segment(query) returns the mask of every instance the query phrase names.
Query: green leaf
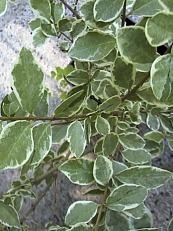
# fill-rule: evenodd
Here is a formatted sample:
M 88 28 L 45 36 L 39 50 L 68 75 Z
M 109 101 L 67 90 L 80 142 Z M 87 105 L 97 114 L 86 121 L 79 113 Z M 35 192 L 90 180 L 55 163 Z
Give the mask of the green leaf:
M 5 13 L 7 9 L 7 0 L 1 0 L 0 3 L 0 17 L 5 14 Z
M 33 142 L 31 126 L 30 122 L 24 121 L 15 121 L 17 122 L 12 122 L 6 125 L 3 129 L 0 135 L 0 169 L 5 169 L 16 168 L 20 166 L 21 166 L 27 162 L 31 155 L 33 150 Z
M 160 121 L 163 128 L 165 130 L 168 132 L 173 133 L 173 126 L 171 121 L 167 116 L 163 115 L 160 116 Z
M 103 155 L 103 147 L 102 149 L 103 145 L 104 137 L 103 137 L 98 140 L 97 141 L 94 148 L 94 153 L 97 155 Z
M 69 231 L 81 231 L 79 230 L 84 231 L 92 231 L 93 229 L 89 226 L 84 223 L 83 224 L 81 223 L 82 224 L 77 224 L 72 227 L 73 228 L 66 230 Z
M 0 201 L 0 222 L 6 226 L 10 227 L 21 228 L 20 225 L 19 217 L 15 209 L 11 206 L 7 205 L 2 201 Z
M 76 122 L 71 123 L 68 128 L 67 134 L 68 140 L 70 144 L 70 150 L 73 155 L 78 158 L 79 157 L 82 155 L 85 149 L 86 144 L 85 135 L 84 129 L 82 125 L 79 121 L 74 121 Z
M 33 132 L 34 148 L 34 152 L 33 152 L 31 165 L 38 165 L 45 157 L 49 152 L 52 144 L 52 133 L 51 126 L 50 122 L 45 122 L 40 124 L 39 124 L 33 127 Z
M 122 154 L 125 160 L 126 160 L 131 163 L 136 164 L 141 164 L 148 163 L 149 161 L 149 164 L 151 160 L 151 156 L 149 152 L 144 149 L 134 150 L 132 150 L 127 149 L 123 151 Z
M 157 131 L 152 131 L 144 134 L 144 138 L 150 140 L 154 141 L 158 143 L 162 142 L 164 138 L 164 136 L 161 132 Z
M 117 161 L 112 160 L 114 161 L 112 161 L 113 169 L 113 176 L 115 176 L 120 172 L 128 168 L 127 167 L 125 164 L 124 164 Z
M 167 11 L 173 12 L 173 9 L 172 0 L 159 0 L 160 5 L 164 8 L 162 9 L 165 9 Z
M 146 188 L 138 185 L 121 185 L 113 190 L 108 197 L 106 201 L 106 207 L 107 207 L 112 210 L 120 212 L 126 210 L 135 208 L 141 204 L 142 203 L 143 203 L 146 198 L 148 193 Z
M 19 57 L 17 64 L 14 67 L 12 72 L 14 84 L 13 85 L 14 92 L 19 102 L 23 108 L 25 110 L 31 114 L 33 113 L 37 106 L 43 96 L 44 90 L 44 75 L 43 73 L 37 64 L 32 55 L 31 51 L 27 50 L 26 48 L 22 48 Z
M 38 14 L 49 21 L 50 20 L 51 12 L 51 8 L 50 1 L 48 0 L 41 0 L 43 1 L 37 0 L 30 0 L 31 7 L 38 13 L 36 14 Z
M 124 59 L 131 63 L 148 64 L 146 63 L 151 64 L 154 60 L 156 56 L 156 49 L 149 44 L 145 35 L 144 28 L 137 26 L 127 26 L 129 27 L 125 27 L 118 30 L 117 37 L 117 42 L 118 48 L 120 52 Z M 137 45 L 140 44 L 140 46 Z
M 41 23 L 43 20 L 41 18 L 37 17 L 35 18 L 33 18 L 33 19 L 29 21 L 29 26 L 32 31 L 33 31 L 39 28 L 41 24 Z
M 110 125 L 108 121 L 107 120 L 100 116 L 98 116 L 96 120 L 95 126 L 98 133 L 103 135 L 107 135 L 110 131 Z
M 159 3 L 159 1 L 157 0 L 141 0 L 139 1 L 135 1 L 134 5 L 133 6 L 132 11 L 130 13 L 134 15 L 141 16 L 152 16 L 158 12 L 159 12 L 163 9 Z
M 41 28 L 44 35 L 48 37 L 56 36 L 56 32 L 54 28 L 51 23 L 41 23 Z
M 126 89 L 130 89 L 132 86 L 134 82 L 135 75 L 136 73 L 135 68 L 132 64 L 128 63 L 120 57 L 118 57 L 115 61 L 113 68 L 113 79 L 115 84 L 120 86 L 121 87 Z
M 38 47 L 42 45 L 46 42 L 47 38 L 47 37 L 43 32 L 41 28 L 36 29 L 33 33 L 33 43 L 34 47 Z
M 64 141 L 62 144 L 61 146 L 60 144 L 60 146 L 57 153 L 59 155 L 63 155 L 63 154 L 68 152 L 70 147 L 69 142 L 68 141 Z
M 99 109 L 101 110 L 99 111 L 104 111 L 106 113 L 114 112 L 117 108 L 121 102 L 121 100 L 119 96 L 113 96 L 109 98 L 101 104 Z
M 70 33 L 73 38 L 77 37 L 86 29 L 86 25 L 84 21 L 82 19 L 80 20 L 74 21 L 72 25 L 72 31 L 71 29 Z
M 118 136 L 114 133 L 112 132 L 108 134 L 104 137 L 103 144 L 103 154 L 106 156 L 110 156 L 114 154 L 116 150 L 118 143 Z
M 70 226 L 72 226 L 82 222 L 87 223 L 95 216 L 97 212 L 98 206 L 95 202 L 89 201 L 76 201 L 78 202 L 74 202 L 68 209 L 67 213 L 65 217 L 65 223 Z
M 70 83 L 75 85 L 78 86 L 86 84 L 89 82 L 89 75 L 87 71 L 82 70 L 78 69 L 79 70 L 72 71 L 68 76 L 67 74 L 66 78 Z
M 171 85 L 171 84 L 173 81 L 173 71 L 172 67 L 173 63 L 173 55 L 169 54 L 168 55 L 164 55 L 159 57 L 154 61 L 152 65 L 150 74 L 151 76 L 150 81 L 151 87 L 156 98 L 160 100 L 162 96 L 166 94 L 166 98 L 168 98 L 172 92 Z
M 169 223 L 168 227 L 168 231 L 173 231 L 173 217 Z
M 60 20 L 61 20 L 65 13 L 65 9 L 64 4 L 63 5 L 60 1 L 58 4 L 57 2 L 54 6 L 53 18 L 56 25 L 58 23 L 59 21 Z
M 151 115 L 153 114 L 148 113 L 146 123 L 148 127 L 152 130 L 158 130 L 160 126 L 160 124 L 159 119 L 155 116 Z
M 60 104 L 56 109 L 54 113 L 55 113 L 55 117 L 68 117 L 73 115 L 78 111 L 79 111 L 82 105 L 84 96 L 84 92 L 85 91 L 81 90 L 69 97 Z
M 153 189 L 159 187 L 164 184 L 169 180 L 170 180 L 172 176 L 171 172 L 154 167 L 148 166 L 137 166 L 133 167 L 126 169 L 118 174 L 117 175 L 116 177 L 122 182 L 128 184 L 134 184 L 141 185 L 149 189 Z
M 44 94 L 42 98 L 34 111 L 34 115 L 38 117 L 46 117 L 48 115 L 49 109 L 49 103 L 50 93 L 46 90 L 45 89 Z
M 145 30 L 146 36 L 150 44 L 155 47 L 163 45 L 167 43 L 172 42 L 173 38 L 173 26 L 171 22 L 173 21 L 173 13 L 165 12 L 167 11 L 163 11 L 158 13 L 151 18 L 149 18 L 146 24 Z
M 54 144 L 58 144 L 59 143 L 66 138 L 68 126 L 67 124 L 61 124 L 63 125 L 59 124 L 61 125 L 56 125 L 52 127 L 52 141 Z
M 114 20 L 119 16 L 121 12 L 123 7 L 124 1 L 120 0 L 109 0 L 109 4 L 107 4 L 107 0 L 96 0 L 93 11 L 94 11 L 94 17 L 96 21 L 108 22 L 112 22 Z
M 153 227 L 153 216 L 149 209 L 146 206 L 145 208 L 145 212 L 143 216 L 139 219 L 135 219 L 134 218 L 133 223 L 135 230 L 139 230 L 137 229 L 145 231 L 146 229 L 146 231 L 151 230 L 155 230 L 155 229 L 150 228 Z M 157 228 L 156 231 L 158 231 L 158 230 Z
M 119 141 L 125 149 L 126 148 L 132 150 L 137 150 L 141 149 L 145 146 L 145 142 L 142 138 L 142 137 L 137 134 L 132 133 L 128 133 L 126 134 L 121 134 L 119 137 Z
M 77 38 L 73 44 L 69 52 L 70 57 L 74 58 L 81 61 L 85 61 L 92 62 L 101 60 L 106 56 L 114 49 L 116 42 L 115 38 L 112 36 L 108 34 L 98 31 L 91 31 L 93 32 L 89 32 L 86 34 Z
M 1 120 L 0 122 L 0 133 L 1 133 L 3 129 L 3 124 Z
M 107 210 L 106 215 L 105 223 L 106 229 L 108 231 L 115 231 L 115 227 L 116 227 L 116 231 L 130 230 L 128 229 L 130 229 L 130 225 L 129 221 L 126 216 L 125 216 L 122 214 L 115 211 L 109 210 Z
M 104 186 L 108 183 L 111 178 L 113 174 L 113 168 L 112 163 L 107 157 L 103 156 L 99 155 L 101 156 L 98 156 L 94 163 L 93 174 L 95 179 L 97 183 Z
M 141 219 L 139 218 L 143 217 L 143 216 L 145 212 L 145 208 L 144 203 L 140 203 L 142 204 L 138 204 L 140 205 L 136 207 L 128 210 L 123 211 L 124 214 L 135 219 Z
M 93 168 L 94 162 L 90 160 L 82 158 L 78 159 L 72 159 L 67 161 L 60 166 L 59 170 L 65 174 L 69 179 L 72 182 L 79 185 L 89 185 L 93 183 L 94 182 L 93 173 Z

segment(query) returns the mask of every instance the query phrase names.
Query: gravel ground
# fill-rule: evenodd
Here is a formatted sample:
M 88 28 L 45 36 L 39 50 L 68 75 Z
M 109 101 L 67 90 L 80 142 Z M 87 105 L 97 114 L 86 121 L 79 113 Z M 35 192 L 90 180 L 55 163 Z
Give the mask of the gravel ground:
M 9 4 L 7 13 L 2 17 L 0 17 L 0 95 L 0 101 L 10 90 L 11 72 L 14 63 L 22 47 L 24 46 L 28 48 L 32 51 L 34 56 L 41 66 L 46 75 L 46 83 L 52 94 L 53 103 L 51 105 L 51 111 L 58 103 L 58 83 L 52 80 L 49 73 L 57 66 L 65 66 L 69 61 L 69 59 L 59 51 L 57 44 L 55 40 L 48 41 L 42 46 L 38 48 L 34 48 L 32 44 L 32 38 L 28 26 L 28 22 L 33 16 L 33 15 L 28 5 L 28 0 L 18 0 L 17 3 Z M 56 223 L 61 223 L 66 210 L 71 202 L 71 199 L 74 194 L 78 195 L 78 193 L 72 184 L 67 181 L 66 178 L 61 176 L 57 184 L 53 186 L 49 193 L 40 204 L 34 213 L 30 217 L 29 223 L 33 223 L 30 221 L 36 221 L 41 225 L 48 221 L 52 221 Z M 163 227 L 165 231 L 168 223 L 172 216 L 173 210 L 173 181 L 170 181 L 164 186 L 157 190 L 152 190 L 149 195 L 147 202 L 147 205 L 151 210 L 154 216 L 154 223 L 156 227 Z M 173 171 L 173 153 L 167 148 L 164 153 L 153 161 L 153 165 Z M 8 189 L 10 182 L 14 180 L 18 175 L 18 171 L 0 171 L 0 194 Z M 31 226 L 31 230 L 43 230 L 39 227 Z M 30 203 L 26 203 L 25 209 L 27 209 Z M 53 214 L 58 213 L 57 217 Z

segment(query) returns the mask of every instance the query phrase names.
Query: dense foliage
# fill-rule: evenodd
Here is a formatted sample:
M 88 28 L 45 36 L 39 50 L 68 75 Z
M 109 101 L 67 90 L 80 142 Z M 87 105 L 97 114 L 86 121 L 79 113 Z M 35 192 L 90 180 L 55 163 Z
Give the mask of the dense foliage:
M 20 168 L 21 178 L 13 183 L 11 189 L 0 197 L 0 221 L 4 226 L 15 227 L 21 230 L 27 230 L 24 221 L 33 209 L 31 208 L 23 216 L 20 212 L 25 197 L 35 198 L 31 188 L 45 180 L 46 193 L 56 179 L 59 171 L 65 174 L 73 184 L 88 186 L 85 195 L 96 195 L 93 200 L 81 200 L 74 203 L 70 206 L 66 214 L 64 227 L 45 225 L 44 230 L 108 231 L 131 230 L 162 230 L 153 227 L 151 214 L 144 204 L 149 189 L 157 188 L 166 183 L 173 176 L 170 172 L 151 166 L 151 159 L 163 152 L 166 142 L 173 151 L 173 96 L 172 92 L 173 82 L 173 51 L 172 47 L 173 35 L 173 5 L 172 0 L 123 0 L 85 0 L 82 6 L 71 6 L 63 0 L 58 1 L 50 0 L 30 0 L 31 7 L 35 13 L 35 17 L 29 23 L 33 36 L 33 44 L 38 47 L 51 37 L 56 37 L 61 50 L 71 58 L 73 62 L 64 69 L 58 68 L 52 71 L 52 77 L 60 81 L 62 102 L 54 111 L 52 116 L 48 116 L 49 108 L 49 92 L 46 88 L 44 74 L 28 49 L 22 48 L 12 72 L 13 80 L 11 93 L 5 96 L 1 104 L 0 131 L 0 170 Z M 0 15 L 4 14 L 7 7 L 7 0 L 0 0 Z M 133 25 L 127 26 L 127 20 L 133 22 L 131 15 L 141 16 L 140 20 Z M 147 128 L 145 133 L 140 131 L 141 124 L 145 124 Z M 52 150 L 52 144 L 58 144 L 57 150 Z M 65 7 L 71 12 L 71 17 L 66 12 Z M 67 83 L 71 85 L 68 91 L 66 87 Z M 38 203 L 38 197 L 33 207 Z

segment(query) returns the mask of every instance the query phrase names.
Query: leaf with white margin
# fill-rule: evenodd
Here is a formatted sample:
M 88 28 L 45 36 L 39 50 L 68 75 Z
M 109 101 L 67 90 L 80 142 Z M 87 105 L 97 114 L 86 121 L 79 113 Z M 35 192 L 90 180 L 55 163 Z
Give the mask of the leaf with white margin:
M 109 98 L 101 104 L 99 109 L 101 110 L 99 111 L 104 111 L 105 113 L 109 113 L 115 111 L 119 105 L 120 105 L 121 101 L 119 96 L 115 95 L 116 96 L 113 96 Z
M 43 17 L 49 21 L 51 16 L 51 5 L 49 0 L 45 0 L 39 1 L 41 0 L 30 0 L 31 7 L 36 11 L 36 13 Z
M 96 215 L 99 205 L 92 201 L 76 201 L 78 202 L 74 202 L 68 209 L 67 213 L 65 217 L 65 224 L 71 226 L 75 225 L 79 223 L 87 223 Z
M 121 143 L 123 147 L 131 150 L 137 150 L 141 149 L 145 146 L 145 142 L 142 137 L 137 134 L 131 133 L 124 134 L 126 133 L 119 135 L 119 142 Z
M 165 9 L 167 11 L 173 12 L 173 7 L 172 0 L 159 0 L 160 5 L 164 8 L 162 9 Z
M 82 159 L 73 159 L 69 160 L 62 164 L 59 168 L 60 171 L 67 176 L 70 181 L 76 184 L 81 185 L 89 185 L 93 183 L 94 181 L 93 174 L 93 170 L 94 162 L 88 159 L 80 158 Z
M 5 14 L 5 13 L 7 9 L 7 0 L 1 0 L 0 3 L 0 17 Z
M 93 174 L 95 181 L 99 184 L 104 186 L 108 183 L 111 178 L 113 174 L 113 168 L 112 163 L 107 157 L 103 156 L 99 155 L 101 156 L 98 156 L 94 163 Z
M 107 34 L 103 32 L 97 31 L 91 31 L 93 32 L 88 32 L 88 33 L 77 38 L 74 42 L 69 52 L 70 57 L 74 58 L 81 61 L 92 62 L 101 60 L 105 57 L 115 48 L 116 40 L 112 35 Z
M 138 204 L 140 205 L 136 207 L 128 210 L 123 211 L 124 214 L 135 219 L 139 219 L 142 218 L 145 213 L 145 207 L 144 203 L 140 203 L 142 204 Z
M 32 52 L 25 48 L 22 48 L 21 52 L 20 52 L 18 61 L 15 65 L 12 72 L 13 78 L 13 85 L 14 92 L 19 102 L 23 108 L 25 110 L 31 114 L 32 114 L 42 98 L 44 93 L 44 75 L 42 71 L 34 59 Z
M 109 0 L 109 4 L 107 1 L 108 0 L 96 0 L 93 11 L 94 13 L 94 17 L 96 21 L 109 22 L 111 22 L 117 18 L 120 14 L 123 8 L 124 1 L 120 0 Z
M 139 26 L 127 26 L 129 27 L 124 27 L 118 30 L 117 37 L 117 42 L 118 48 L 123 58 L 128 62 L 132 63 L 147 64 L 151 64 L 154 60 L 156 56 L 156 49 L 149 44 L 145 35 L 144 28 Z
M 154 189 L 159 187 L 164 184 L 169 180 L 171 179 L 172 175 L 172 173 L 168 171 L 159 168 L 148 166 L 137 166 L 129 168 L 128 168 L 116 175 L 116 178 L 122 182 L 126 184 L 135 184 L 143 186 L 147 188 L 148 189 Z
M 4 224 L 6 226 L 11 227 L 20 228 L 20 224 L 19 217 L 16 211 L 13 207 L 6 204 L 2 201 L 0 201 L 0 223 Z
M 104 118 L 100 116 L 98 116 L 96 120 L 95 127 L 98 133 L 102 135 L 107 135 L 110 131 L 110 125 L 108 121 Z
M 46 42 L 47 38 L 47 37 L 43 32 L 41 29 L 42 28 L 39 28 L 35 30 L 34 31 L 32 35 L 32 42 L 34 46 L 34 47 L 38 47 L 42 45 Z
M 33 127 L 33 133 L 34 147 L 34 151 L 32 155 L 32 158 L 31 165 L 38 165 L 45 157 L 49 152 L 51 148 L 52 142 L 52 134 L 51 123 L 49 122 L 45 122 L 40 124 L 39 124 Z
M 151 159 L 151 155 L 148 151 L 144 149 L 134 150 L 127 149 L 122 152 L 122 157 L 123 155 L 124 159 L 131 163 L 136 164 L 142 164 L 147 163 L 149 162 L 150 164 Z
M 172 69 L 173 63 L 173 56 L 172 54 L 169 54 L 158 57 L 153 63 L 151 69 L 150 76 L 151 74 L 150 83 L 154 96 L 160 100 L 163 95 L 166 94 L 167 98 L 169 97 L 172 91 L 171 86 L 172 81 L 173 83 L 173 67 Z
M 23 165 L 27 162 L 31 155 L 33 151 L 34 145 L 32 135 L 31 123 L 27 121 L 16 121 L 8 124 L 4 127 L 0 135 L 0 169 L 9 169 L 16 168 Z
M 79 121 L 74 121 L 76 122 L 71 123 L 68 128 L 67 133 L 68 141 L 70 145 L 70 150 L 73 155 L 78 158 L 79 157 L 82 155 L 85 149 L 86 143 L 85 134 L 84 129 L 82 125 Z
M 173 38 L 173 22 L 172 24 L 173 18 L 173 13 L 163 11 L 158 13 L 151 18 L 149 18 L 146 24 L 145 31 L 145 33 L 149 43 L 153 46 L 155 47 L 163 45 L 167 43 L 172 42 Z
M 139 16 L 152 16 L 158 12 L 159 12 L 164 9 L 162 7 L 159 3 L 158 0 L 141 0 L 139 1 L 135 1 L 134 6 L 133 4 L 132 11 L 129 13 L 131 14 Z
M 77 224 L 72 227 L 73 228 L 66 230 L 69 231 L 81 231 L 79 230 L 84 231 L 93 231 L 93 229 L 89 226 L 84 223 L 79 223 L 81 224 Z
M 106 207 L 107 207 L 112 210 L 120 212 L 126 210 L 135 208 L 141 204 L 142 203 L 143 203 L 146 198 L 148 193 L 146 188 L 142 186 L 138 185 L 128 184 L 130 185 L 122 185 L 116 188 L 112 191 L 111 192 L 106 201 Z
M 58 144 L 59 143 L 66 138 L 68 126 L 68 124 L 58 124 L 60 125 L 56 125 L 52 127 L 52 141 L 54 144 Z
M 150 140 L 154 141 L 158 143 L 161 143 L 163 141 L 164 137 L 163 133 L 162 133 L 158 131 L 151 131 L 149 132 L 148 132 L 144 134 L 144 138 Z
M 108 134 L 104 137 L 103 143 L 103 147 L 102 145 L 104 155 L 107 156 L 113 155 L 115 153 L 118 143 L 118 138 L 117 134 L 116 134 L 112 132 Z

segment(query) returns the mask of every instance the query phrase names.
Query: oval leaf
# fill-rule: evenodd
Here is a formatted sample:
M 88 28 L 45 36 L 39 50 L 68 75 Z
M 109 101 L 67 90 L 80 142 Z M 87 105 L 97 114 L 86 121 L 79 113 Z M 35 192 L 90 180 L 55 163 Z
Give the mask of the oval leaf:
M 124 159 L 131 163 L 136 164 L 141 164 L 148 163 L 149 161 L 149 164 L 151 160 L 151 156 L 149 152 L 144 149 L 135 150 L 131 150 L 127 149 L 128 150 L 124 150 L 122 153 L 122 154 L 124 158 Z
M 120 97 L 116 96 L 113 96 L 111 97 L 105 101 L 100 105 L 100 111 L 104 111 L 106 113 L 114 112 L 117 108 L 121 102 Z
M 103 152 L 105 156 L 109 156 L 114 154 L 116 150 L 118 143 L 118 136 L 114 133 L 110 133 L 106 135 L 103 141 Z
M 0 201 L 0 222 L 6 226 L 18 228 L 20 228 L 20 224 L 18 215 L 15 209 L 12 207 L 8 205 L 7 205 L 2 201 Z
M 12 72 L 14 83 L 13 82 L 14 86 L 13 85 L 14 92 L 23 109 L 32 114 L 35 109 L 43 96 L 44 90 L 44 75 L 43 73 L 35 61 L 32 55 L 31 51 L 25 48 L 22 48 L 21 53 L 20 51 L 19 59 Z
M 145 142 L 142 138 L 142 137 L 137 134 L 131 133 L 126 133 L 128 134 L 123 134 L 119 136 L 119 140 L 123 147 L 128 149 L 135 150 L 141 149 L 145 146 Z
M 102 117 L 100 116 L 98 116 L 96 120 L 95 126 L 97 131 L 98 131 L 99 134 L 106 135 L 110 132 L 110 125 L 108 121 Z
M 126 27 L 119 29 L 117 36 L 117 42 L 118 48 L 121 54 L 128 62 L 135 63 L 145 64 L 153 62 L 156 56 L 156 49 L 151 46 L 150 45 L 145 36 L 145 33 L 143 28 L 138 26 L 129 26 L 127 27 Z M 139 45 L 140 43 L 140 47 Z
M 63 125 L 59 124 L 61 125 L 56 125 L 52 127 L 52 141 L 54 144 L 58 144 L 59 143 L 66 138 L 68 126 L 67 124 L 61 124 Z
M 116 42 L 115 38 L 114 37 L 110 35 L 105 33 L 99 32 L 93 31 L 95 32 L 89 32 L 86 34 L 77 38 L 72 46 L 70 52 L 69 50 L 69 55 L 73 58 L 77 59 L 77 60 L 90 62 L 94 61 L 98 61 L 102 59 L 106 56 L 114 49 Z
M 78 202 L 74 202 L 68 209 L 67 213 L 65 217 L 65 223 L 70 226 L 76 225 L 76 224 L 84 222 L 85 223 L 89 222 L 96 214 L 97 212 L 98 206 L 95 202 L 89 201 L 76 201 Z
M 94 162 L 87 159 L 77 159 L 73 160 L 69 160 L 62 164 L 59 169 L 62 172 L 68 177 L 70 181 L 76 184 L 81 185 L 89 185 L 93 183 L 94 182 L 93 173 L 93 168 Z
M 19 121 L 15 122 L 12 122 L 6 125 L 3 129 L 0 135 L 0 169 L 5 169 L 16 168 L 25 164 L 30 157 L 32 153 L 33 149 L 33 142 L 31 126 L 30 122 L 24 121 Z
M 41 0 L 43 1 L 37 0 L 30 0 L 31 7 L 41 16 L 47 19 L 48 20 L 50 20 L 51 12 L 51 8 L 50 1 L 48 0 Z
M 0 17 L 5 14 L 5 13 L 7 9 L 7 0 L 1 0 L 0 3 Z
M 85 149 L 86 143 L 85 134 L 84 129 L 82 125 L 79 121 L 74 121 L 76 122 L 71 123 L 68 128 L 67 134 L 68 140 L 70 144 L 70 149 L 71 153 L 77 157 L 80 157 L 83 153 Z
M 122 182 L 128 184 L 134 184 L 141 185 L 149 189 L 153 189 L 158 187 L 164 184 L 169 180 L 171 179 L 172 175 L 172 173 L 165 170 L 160 169 L 155 167 L 147 166 L 134 166 L 136 167 L 132 167 L 125 170 L 116 175 L 117 178 Z
M 93 174 L 95 179 L 98 184 L 102 185 L 106 185 L 109 181 L 111 178 L 113 174 L 113 168 L 112 163 L 107 157 L 103 156 L 99 155 L 101 156 L 98 156 L 94 163 Z
M 161 12 L 155 15 L 147 21 L 145 29 L 146 36 L 150 44 L 155 47 L 163 45 L 167 43 L 172 42 L 173 38 L 173 24 L 171 23 L 173 20 L 173 13 L 171 13 L 164 11 L 165 12 Z
M 107 207 L 112 210 L 114 210 L 120 212 L 126 210 L 135 208 L 138 206 L 146 199 L 147 195 L 147 189 L 144 187 L 137 185 L 122 185 L 114 189 L 108 197 L 106 203 L 106 207 Z

